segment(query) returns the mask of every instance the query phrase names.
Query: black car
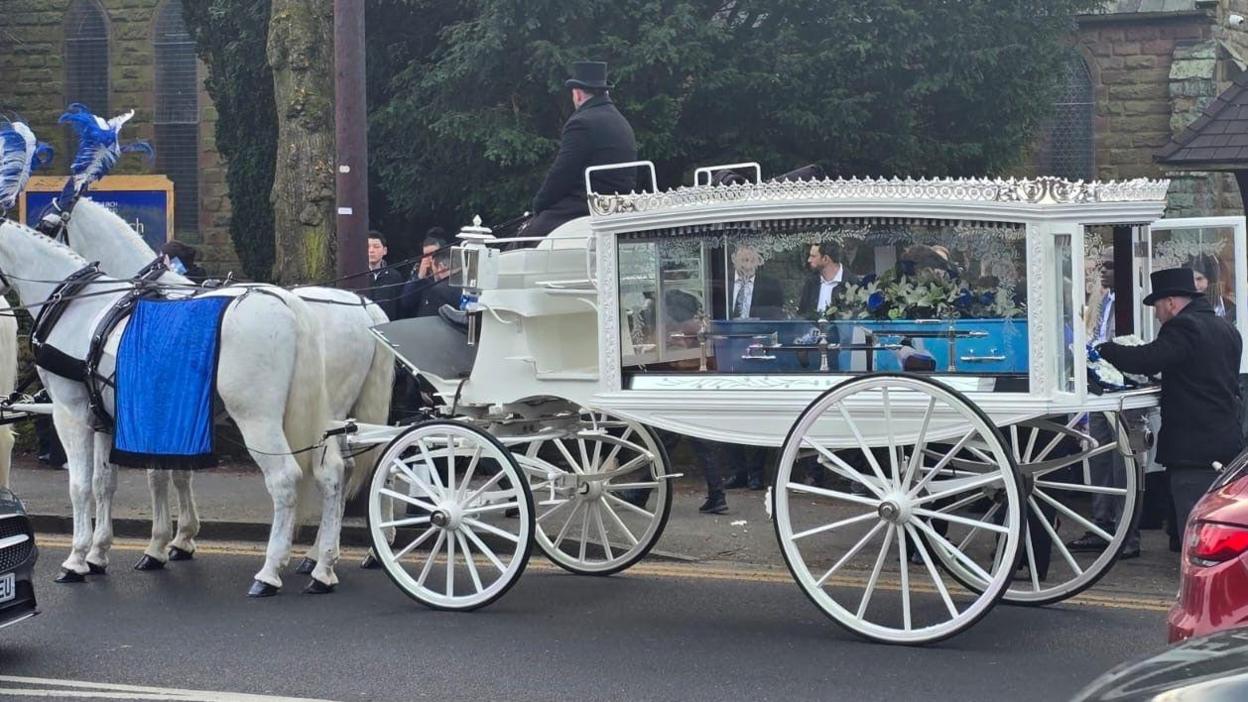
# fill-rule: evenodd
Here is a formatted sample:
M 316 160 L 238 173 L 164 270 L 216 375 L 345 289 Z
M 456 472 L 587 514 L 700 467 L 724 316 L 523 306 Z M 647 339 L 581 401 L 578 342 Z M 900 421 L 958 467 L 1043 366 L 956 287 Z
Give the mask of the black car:
M 1236 702 L 1248 699 L 1248 627 L 1220 632 L 1206 637 L 1191 638 L 1154 656 L 1120 665 L 1097 679 L 1074 698 L 1074 702 Z
M 0 628 L 34 616 L 37 610 L 33 586 L 33 570 L 37 557 L 37 553 L 32 526 L 21 503 L 13 493 L 0 486 Z

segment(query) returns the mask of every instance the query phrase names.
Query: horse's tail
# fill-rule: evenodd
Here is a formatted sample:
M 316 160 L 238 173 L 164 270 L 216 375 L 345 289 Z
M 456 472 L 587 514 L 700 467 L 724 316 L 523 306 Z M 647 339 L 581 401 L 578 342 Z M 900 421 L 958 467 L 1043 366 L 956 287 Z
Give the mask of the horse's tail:
M 293 294 L 283 293 L 282 298 L 294 314 L 296 329 L 295 365 L 283 418 L 283 429 L 289 445 L 301 470 L 296 509 L 297 523 L 302 523 L 313 513 L 317 488 L 313 468 L 316 461 L 322 460 L 322 450 L 337 450 L 336 447 L 312 448 L 320 445 L 331 418 L 324 374 L 323 341 L 316 319 L 304 301 Z
M 359 394 L 351 410 L 351 416 L 364 423 L 384 425 L 388 423 L 395 375 L 395 361 L 392 355 L 384 349 L 380 340 L 375 340 L 372 361 Z M 354 465 L 345 488 L 346 499 L 352 499 L 369 480 L 379 445 L 355 457 Z M 371 326 L 388 323 L 389 319 L 379 306 L 370 302 L 365 307 L 371 319 Z

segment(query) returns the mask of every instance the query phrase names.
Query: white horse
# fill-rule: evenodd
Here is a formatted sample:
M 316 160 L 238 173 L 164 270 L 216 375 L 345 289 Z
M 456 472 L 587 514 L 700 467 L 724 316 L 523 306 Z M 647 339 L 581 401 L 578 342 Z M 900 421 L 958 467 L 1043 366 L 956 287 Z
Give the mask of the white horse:
M 289 560 L 296 519 L 296 503 L 301 486 L 313 478 L 322 490 L 322 503 L 318 559 L 308 589 L 313 592 L 329 592 L 338 581 L 333 569 L 338 557 L 343 462 L 337 442 L 325 442 L 321 450 L 294 452 L 319 443 L 330 420 L 322 357 L 322 340 L 315 320 L 302 300 L 279 289 L 265 290 L 238 288 L 211 293 L 233 298 L 221 323 L 216 388 L 227 413 L 235 421 L 253 459 L 261 468 L 275 508 L 264 566 L 256 574 L 249 595 L 274 595 L 282 585 L 279 571 Z M 39 369 L 39 374 L 53 401 L 53 420 L 67 455 L 74 523 L 72 548 L 62 567 L 70 580 L 106 570 L 112 538 L 111 507 L 117 476 L 108 461 L 109 435 L 94 432 L 86 385 Z M 59 281 L 86 266 L 86 261 L 66 247 L 16 222 L 0 221 L 0 270 L 27 306 L 46 302 Z M 71 301 L 45 342 L 74 358 L 85 358 L 100 318 L 134 286 L 128 282 L 102 277 L 87 289 L 92 295 Z M 110 375 L 116 359 L 106 352 L 98 372 Z M 96 505 L 95 529 L 92 534 L 89 506 L 93 491 Z M 111 393 L 105 393 L 106 410 L 112 410 Z
M 321 287 L 302 287 L 292 291 L 306 301 L 311 312 L 316 317 L 325 340 L 325 373 L 331 417 L 340 420 L 351 418 L 370 424 L 387 424 L 395 369 L 394 360 L 370 332 L 370 327 L 390 321 L 379 306 L 350 291 Z M 103 271 L 118 278 L 131 278 L 156 258 L 157 254 L 123 219 L 108 209 L 85 197 L 75 203 L 68 224 L 68 242 L 71 248 L 90 261 L 98 261 Z M 172 474 L 177 489 L 180 508 L 177 536 L 168 544 L 153 543 L 147 555 L 163 554 L 165 544 L 174 559 L 188 558 L 195 550 L 193 539 L 198 529 L 198 519 L 191 494 L 189 474 Z M 358 467 L 348 458 L 349 481 L 342 495 L 348 500 L 364 485 L 369 475 L 370 460 L 360 459 Z M 157 280 L 161 284 L 187 286 L 193 284 L 183 276 L 166 270 Z M 156 476 L 164 485 L 153 483 L 154 509 L 162 491 L 167 505 L 168 476 L 159 470 Z M 299 572 L 308 572 L 315 564 L 306 558 Z M 163 517 L 169 519 L 166 506 Z
M 7 300 L 0 295 L 0 396 L 7 396 L 15 389 L 17 377 L 17 322 Z M 0 488 L 8 488 L 10 483 L 12 449 L 14 445 L 14 434 L 10 425 L 1 425 L 0 430 Z

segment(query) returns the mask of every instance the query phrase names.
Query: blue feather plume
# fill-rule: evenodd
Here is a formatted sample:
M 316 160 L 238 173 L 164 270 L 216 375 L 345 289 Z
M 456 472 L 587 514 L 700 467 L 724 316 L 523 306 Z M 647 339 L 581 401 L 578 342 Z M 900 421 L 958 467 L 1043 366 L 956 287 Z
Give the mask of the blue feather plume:
M 11 210 L 16 204 L 17 198 L 27 184 L 33 169 L 45 165 L 51 161 L 54 152 L 50 146 L 37 140 L 27 124 L 17 120 L 0 120 L 0 211 Z
M 79 146 L 71 167 L 71 184 L 67 184 L 66 191 L 74 193 L 81 192 L 112 170 L 122 153 L 143 153 L 150 159 L 155 152 L 147 142 L 138 142 L 122 145 L 119 139 L 120 129 L 134 114 L 133 110 L 108 120 L 94 115 L 86 106 L 74 102 L 59 119 L 59 123 L 70 125 L 78 134 Z

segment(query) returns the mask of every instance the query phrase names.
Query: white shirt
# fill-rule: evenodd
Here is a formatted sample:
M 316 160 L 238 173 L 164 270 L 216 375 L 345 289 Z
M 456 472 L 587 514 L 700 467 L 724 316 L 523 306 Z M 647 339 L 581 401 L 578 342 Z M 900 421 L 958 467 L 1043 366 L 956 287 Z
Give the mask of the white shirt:
M 754 277 L 744 278 L 735 274 L 734 293 L 733 298 L 729 301 L 732 306 L 730 313 L 733 318 L 741 319 L 750 317 L 752 302 L 752 296 L 754 285 Z M 736 313 L 739 305 L 740 313 Z
M 844 268 L 841 266 L 832 280 L 826 280 L 821 278 L 821 282 L 817 308 L 818 311 L 822 311 L 828 307 L 835 289 L 842 281 Z

